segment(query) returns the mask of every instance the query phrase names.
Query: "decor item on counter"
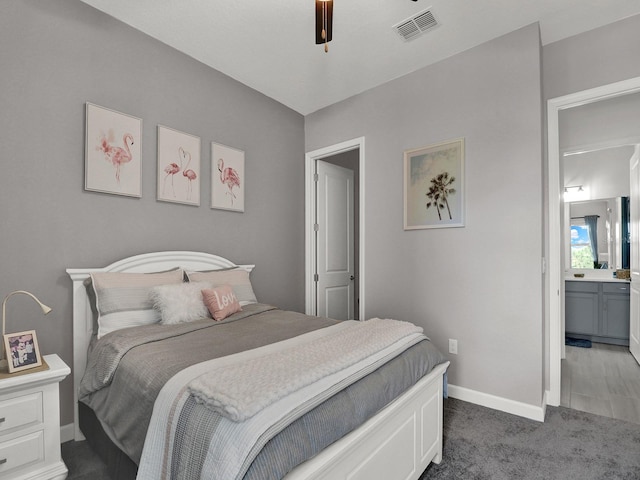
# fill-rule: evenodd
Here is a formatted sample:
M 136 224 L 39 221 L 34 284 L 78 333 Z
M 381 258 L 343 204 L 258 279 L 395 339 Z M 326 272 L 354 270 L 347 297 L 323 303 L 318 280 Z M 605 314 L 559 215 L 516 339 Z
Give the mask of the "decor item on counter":
M 13 373 L 28 369 L 37 367 L 42 365 L 42 359 L 39 349 L 35 330 L 30 330 L 16 333 L 3 335 L 5 352 L 7 352 L 8 362 L 8 372 Z
M 142 120 L 138 118 L 86 102 L 85 177 L 85 190 L 136 197 L 141 197 L 141 152 Z
M 212 142 L 211 146 L 212 158 L 211 171 L 212 179 L 211 208 L 213 208 L 244 212 L 245 185 L 244 168 L 245 155 L 244 151 Z
M 617 269 L 615 272 L 615 278 L 620 279 L 630 279 L 630 270 L 628 269 Z
M 201 142 L 199 137 L 178 131 L 158 124 L 157 192 L 157 200 L 200 206 Z
M 573 338 L 574 337 L 565 337 L 565 345 L 570 346 L 584 348 L 590 348 L 592 347 L 592 343 L 590 340 Z
M 326 54 L 328 51 L 328 44 L 332 39 L 333 2 L 333 0 L 315 0 L 315 19 L 316 17 L 315 40 L 315 44 L 324 44 L 324 50 Z
M 464 226 L 464 139 L 461 138 L 404 152 L 404 229 L 407 230 Z
M 34 295 L 29 292 L 22 290 L 17 290 L 6 295 L 2 304 L 2 327 L 3 343 L 4 347 L 2 357 L 0 360 L 0 371 L 6 371 L 7 367 L 10 373 L 27 368 L 35 367 L 41 365 L 41 360 L 36 340 L 35 331 L 30 331 L 13 334 L 6 334 L 6 303 L 11 296 L 18 294 L 23 294 L 32 298 L 40 307 L 45 316 L 53 310 L 43 303 Z M 8 361 L 9 352 L 13 350 L 15 340 L 22 338 L 28 342 L 24 346 L 28 352 L 23 352 L 21 344 L 16 345 L 16 350 L 20 349 L 19 354 L 27 353 L 32 354 L 34 346 L 36 351 L 37 363 L 30 362 L 24 366 L 25 357 L 18 357 L 24 361 L 15 367 L 12 363 Z M 33 360 L 33 354 L 28 358 Z M 29 335 L 32 335 L 31 340 L 29 339 Z
M 574 277 L 579 278 L 584 278 L 585 274 L 583 273 L 574 273 Z

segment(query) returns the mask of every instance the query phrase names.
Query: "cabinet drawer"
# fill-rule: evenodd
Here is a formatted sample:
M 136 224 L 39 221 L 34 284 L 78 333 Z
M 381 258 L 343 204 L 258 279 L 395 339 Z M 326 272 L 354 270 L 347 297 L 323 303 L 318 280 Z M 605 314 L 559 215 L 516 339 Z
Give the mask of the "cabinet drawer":
M 0 435 L 15 429 L 21 428 L 43 422 L 43 407 L 42 392 L 38 391 L 30 394 L 18 396 L 0 401 Z
M 603 293 L 611 293 L 628 294 L 630 291 L 630 284 L 626 283 L 618 282 L 608 282 L 603 284 Z
M 12 478 L 16 470 L 27 465 L 44 461 L 44 431 L 40 430 L 5 442 L 0 443 L 0 478 Z
M 598 293 L 599 289 L 599 283 L 595 282 L 579 281 L 565 281 L 565 291 L 570 292 L 593 293 Z

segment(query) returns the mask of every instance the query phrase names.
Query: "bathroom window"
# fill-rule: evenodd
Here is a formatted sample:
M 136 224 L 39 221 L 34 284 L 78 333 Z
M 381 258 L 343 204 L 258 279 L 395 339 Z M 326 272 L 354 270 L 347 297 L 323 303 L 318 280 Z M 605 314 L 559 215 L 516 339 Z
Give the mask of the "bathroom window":
M 582 269 L 594 269 L 594 264 L 593 258 L 588 225 L 571 225 L 571 268 Z

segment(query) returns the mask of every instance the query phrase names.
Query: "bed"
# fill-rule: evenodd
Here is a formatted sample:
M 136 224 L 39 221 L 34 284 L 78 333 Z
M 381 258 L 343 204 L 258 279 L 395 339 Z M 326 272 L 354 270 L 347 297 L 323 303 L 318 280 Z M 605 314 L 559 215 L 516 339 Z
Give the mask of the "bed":
M 444 380 L 448 361 L 418 334 L 405 332 L 372 355 L 362 356 L 350 366 L 334 365 L 332 380 L 311 381 L 305 376 L 312 368 L 297 377 L 286 369 L 287 391 L 266 402 L 257 387 L 245 392 L 246 401 L 231 405 L 208 396 L 210 387 L 197 384 L 200 378 L 245 375 L 247 362 L 265 366 L 261 376 L 278 375 L 277 369 L 265 363 L 264 359 L 281 356 L 274 345 L 286 345 L 289 352 L 313 352 L 312 347 L 301 339 L 323 342 L 325 337 L 340 338 L 347 342 L 350 335 L 361 335 L 359 328 L 376 328 L 376 322 L 341 322 L 306 316 L 301 323 L 296 314 L 255 302 L 245 302 L 242 309 L 218 323 L 210 319 L 164 326 L 139 326 L 103 333 L 101 341 L 96 341 L 97 326 L 95 301 L 86 285 L 88 280 L 101 281 L 101 274 L 133 273 L 162 275 L 166 272 L 210 272 L 214 275 L 242 271 L 248 276 L 254 265 L 239 265 L 219 256 L 198 252 L 157 252 L 130 257 L 100 268 L 67 269 L 73 283 L 74 389 L 74 416 L 75 440 L 87 439 L 109 463 L 118 464 L 109 470 L 118 478 L 159 478 L 160 472 L 166 478 L 207 478 L 212 464 L 227 463 L 227 453 L 238 450 L 238 478 L 266 478 L 266 471 L 278 471 L 270 454 L 292 450 L 282 438 L 321 429 L 310 422 L 343 423 L 350 430 L 338 438 L 316 440 L 311 432 L 306 443 L 316 443 L 317 452 L 305 447 L 304 459 L 286 459 L 296 467 L 277 465 L 289 472 L 282 476 L 288 480 L 319 479 L 416 480 L 431 462 L 440 463 L 442 456 L 442 415 Z M 124 377 L 126 362 L 141 366 L 159 352 L 181 352 L 170 359 L 171 368 L 157 376 L 164 385 L 152 394 L 153 411 L 146 420 L 133 414 L 115 416 L 127 419 L 129 430 L 143 430 L 143 441 L 138 450 L 128 445 L 129 435 L 118 436 L 118 428 L 111 427 L 105 417 L 118 408 L 115 401 L 121 394 L 116 387 L 116 376 Z M 162 342 L 188 341 L 190 345 L 219 342 L 222 350 L 233 342 L 222 334 L 248 342 L 246 332 L 239 336 L 237 329 L 251 330 L 256 325 L 268 325 L 267 333 L 255 337 L 274 337 L 232 353 L 220 353 L 208 363 L 185 358 L 184 366 L 178 365 L 191 348 L 173 347 Z M 239 433 L 234 431 L 229 438 L 249 438 L 247 431 L 260 430 L 260 439 L 238 445 L 215 441 L 206 453 L 179 450 L 177 446 L 194 444 L 193 433 L 185 433 L 184 422 L 194 428 L 214 422 L 218 425 L 248 425 Z M 291 407 L 291 414 L 280 419 L 278 428 L 260 424 L 273 416 L 277 404 L 290 402 L 289 397 L 304 395 L 303 407 Z M 335 405 L 350 401 L 365 420 L 358 426 L 349 427 L 337 417 Z M 281 339 L 278 332 L 290 329 L 294 324 L 303 330 Z M 215 387 L 224 393 L 224 388 L 242 388 L 243 381 Z M 412 355 L 420 366 L 405 368 Z M 182 401 L 170 395 L 171 388 L 184 396 Z M 247 464 L 243 449 L 251 451 L 251 463 Z M 183 472 L 195 464 L 201 473 Z M 394 385 L 380 388 L 381 378 Z M 375 386 L 385 393 L 368 394 Z M 290 316 L 296 323 L 280 323 Z M 379 322 L 386 336 L 388 324 Z M 396 352 L 401 341 L 405 343 L 400 354 Z M 195 454 L 203 456 L 197 463 L 193 459 Z M 198 279 L 195 275 L 191 279 L 196 288 Z M 119 339 L 105 346 L 106 339 Z M 201 402 L 191 402 L 199 393 Z M 196 435 L 211 435 L 203 429 Z M 108 375 L 103 365 L 111 366 Z M 397 379 L 413 375 L 414 379 Z

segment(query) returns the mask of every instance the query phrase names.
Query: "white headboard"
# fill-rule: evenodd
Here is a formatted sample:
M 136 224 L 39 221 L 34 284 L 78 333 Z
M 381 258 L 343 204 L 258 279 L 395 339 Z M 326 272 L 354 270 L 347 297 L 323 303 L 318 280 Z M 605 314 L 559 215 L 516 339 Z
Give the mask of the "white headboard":
M 254 265 L 237 265 L 223 257 L 201 252 L 177 251 L 169 251 L 143 254 L 130 257 L 120 260 L 104 267 L 75 269 L 70 267 L 66 271 L 73 281 L 73 339 L 74 343 L 73 352 L 74 414 L 75 441 L 85 439 L 79 429 L 77 397 L 77 390 L 85 370 L 87 359 L 87 352 L 93 333 L 93 315 L 85 287 L 83 283 L 89 276 L 91 272 L 120 272 L 145 273 L 165 271 L 175 268 L 181 268 L 187 270 L 214 270 L 238 266 L 249 272 L 253 271 Z

